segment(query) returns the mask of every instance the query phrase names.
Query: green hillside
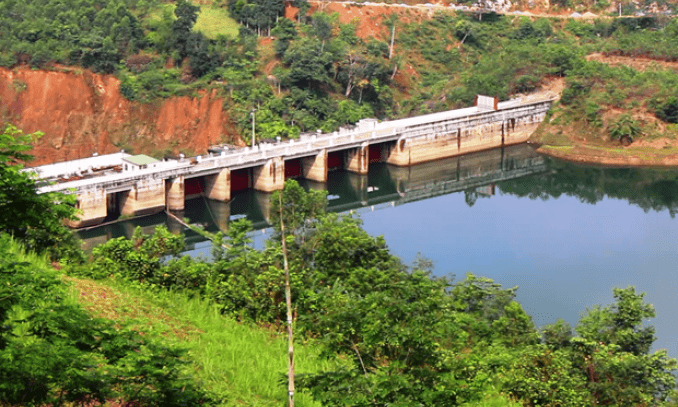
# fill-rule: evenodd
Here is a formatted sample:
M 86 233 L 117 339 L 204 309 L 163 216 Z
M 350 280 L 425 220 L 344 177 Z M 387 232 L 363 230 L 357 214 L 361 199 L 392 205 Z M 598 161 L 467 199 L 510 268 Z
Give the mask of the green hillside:
M 503 99 L 533 91 L 559 77 L 567 77 L 569 86 L 584 82 L 577 77 L 603 74 L 583 57 L 592 53 L 649 57 L 662 61 L 676 60 L 676 23 L 664 15 L 589 20 L 533 17 L 464 11 L 438 11 L 423 19 L 421 12 L 406 10 L 377 18 L 380 35 L 375 38 L 360 34 L 365 22 L 340 23 L 340 15 L 317 13 L 293 21 L 285 19 L 282 1 L 234 1 L 195 6 L 187 2 L 163 3 L 156 0 L 117 0 L 105 2 L 89 0 L 45 0 L 27 1 L 5 0 L 0 18 L 0 65 L 11 67 L 26 63 L 36 68 L 52 69 L 54 64 L 77 65 L 99 72 L 113 73 L 121 79 L 121 93 L 130 100 L 146 102 L 175 95 L 190 94 L 198 89 L 214 88 L 226 101 L 224 106 L 243 138 L 248 139 L 251 109 L 257 109 L 257 133 L 261 138 L 296 137 L 301 131 L 331 131 L 365 117 L 395 118 L 470 105 L 476 93 L 492 95 Z M 626 99 L 631 107 L 638 104 L 666 124 L 674 121 L 670 86 L 655 90 L 629 90 L 630 94 L 641 92 L 646 96 L 636 102 Z M 595 80 L 612 89 L 610 74 Z M 606 102 L 594 112 L 605 118 Z M 661 80 L 671 85 L 672 70 Z M 395 32 L 393 53 L 390 48 L 390 32 Z M 308 10 L 308 4 L 301 0 L 294 4 Z M 625 86 L 645 86 L 634 81 Z M 260 40 L 271 35 L 274 42 Z M 610 99 L 600 93 L 601 102 Z M 574 88 L 570 94 L 581 97 Z

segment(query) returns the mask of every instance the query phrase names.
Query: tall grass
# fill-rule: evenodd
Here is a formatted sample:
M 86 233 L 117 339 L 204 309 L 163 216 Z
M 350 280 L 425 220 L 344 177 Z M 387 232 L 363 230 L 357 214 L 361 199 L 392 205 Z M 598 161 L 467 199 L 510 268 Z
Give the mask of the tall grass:
M 227 9 L 218 7 L 211 5 L 200 5 L 200 11 L 196 22 L 192 30 L 200 32 L 206 37 L 210 39 L 216 39 L 218 35 L 225 35 L 236 39 L 239 33 L 240 24 L 231 17 Z M 177 6 L 172 3 L 162 3 L 157 9 L 151 12 L 147 18 L 152 21 L 158 21 L 162 19 L 163 11 L 169 10 L 172 14 Z
M 117 305 L 125 319 L 135 318 L 141 329 L 162 333 L 167 339 L 181 344 L 189 350 L 189 354 L 201 367 L 194 373 L 212 391 L 223 399 L 223 405 L 282 406 L 286 400 L 287 344 L 286 337 L 266 329 L 247 324 L 242 324 L 221 315 L 217 308 L 207 301 L 178 292 L 154 291 L 113 282 L 105 282 L 118 298 Z M 335 368 L 339 362 L 322 359 L 318 356 L 318 349 L 310 345 L 295 344 L 295 363 L 296 373 L 309 373 Z M 295 401 L 298 406 L 321 406 L 304 393 L 295 393 Z M 87 281 L 89 285 L 102 283 Z M 138 312 L 130 313 L 132 307 Z
M 504 395 L 500 394 L 493 394 L 486 396 L 483 400 L 476 402 L 466 403 L 459 407 L 521 407 L 522 404 L 513 401 L 508 397 Z
M 232 18 L 226 9 L 210 6 L 202 6 L 195 25 L 193 29 L 196 31 L 202 32 L 207 38 L 214 39 L 219 35 L 225 35 L 235 39 L 238 35 L 240 25 Z

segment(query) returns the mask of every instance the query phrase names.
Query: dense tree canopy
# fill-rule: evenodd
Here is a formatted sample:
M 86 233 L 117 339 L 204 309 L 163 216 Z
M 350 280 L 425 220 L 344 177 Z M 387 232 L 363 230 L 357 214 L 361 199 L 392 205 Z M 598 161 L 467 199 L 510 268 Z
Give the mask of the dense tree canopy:
M 675 61 L 676 24 L 660 16 L 588 21 L 504 16 L 489 14 L 440 12 L 424 20 L 401 21 L 395 13 L 382 21 L 382 37 L 372 38 L 355 35 L 356 25 L 340 23 L 338 16 L 321 12 L 306 16 L 309 6 L 305 0 L 295 0 L 291 4 L 301 10 L 295 22 L 284 17 L 285 2 L 277 0 L 231 0 L 201 8 L 186 0 L 167 3 L 156 0 L 39 0 L 23 1 L 5 0 L 0 15 L 0 66 L 29 65 L 48 68 L 52 63 L 83 66 L 99 72 L 116 73 L 121 81 L 121 92 L 127 99 L 148 102 L 158 97 L 187 94 L 196 89 L 215 88 L 226 98 L 225 107 L 245 139 L 249 136 L 250 110 L 258 109 L 256 131 L 260 138 L 297 137 L 302 131 L 332 131 L 368 116 L 394 118 L 471 105 L 477 93 L 505 98 L 535 89 L 555 75 L 569 79 L 562 101 L 570 106 L 569 116 L 583 118 L 587 127 L 615 129 L 599 119 L 605 109 L 621 109 L 639 103 L 666 123 L 676 122 L 675 73 L 646 73 L 642 82 L 625 72 L 610 74 L 585 62 L 583 55 L 594 52 L 632 56 L 649 56 L 661 60 Z M 202 12 L 214 8 L 228 13 L 241 24 L 239 36 L 213 35 L 208 37 L 194 28 Z M 270 47 L 257 43 L 257 35 L 274 36 L 273 50 L 278 63 L 267 60 Z M 387 32 L 394 34 L 394 48 L 390 49 Z M 640 125 L 639 134 L 646 134 L 650 127 Z M 612 81 L 624 85 L 604 87 Z M 626 91 L 630 83 L 636 91 Z

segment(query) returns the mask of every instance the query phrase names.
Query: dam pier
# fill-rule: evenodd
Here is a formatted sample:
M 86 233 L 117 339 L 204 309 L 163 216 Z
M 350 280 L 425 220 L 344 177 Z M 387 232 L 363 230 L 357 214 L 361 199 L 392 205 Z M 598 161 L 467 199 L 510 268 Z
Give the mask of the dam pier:
M 318 182 L 326 182 L 328 171 L 342 169 L 358 174 L 367 174 L 370 163 L 381 162 L 401 167 L 405 167 L 493 148 L 524 143 L 543 120 L 553 100 L 525 102 L 516 99 L 500 103 L 494 98 L 479 95 L 475 106 L 467 108 L 390 121 L 363 119 L 351 128 L 344 128 L 329 134 L 318 133 L 302 134 L 299 139 L 273 143 L 264 143 L 251 147 L 225 149 L 202 156 L 160 160 L 142 155 L 132 155 L 122 152 L 25 169 L 36 173 L 38 180 L 38 193 L 57 192 L 76 194 L 80 220 L 71 223 L 72 228 L 98 225 L 112 213 L 124 216 L 136 216 L 169 210 L 182 211 L 186 199 L 199 196 L 222 202 L 230 202 L 231 192 L 251 188 L 265 192 L 282 189 L 287 178 L 299 177 Z

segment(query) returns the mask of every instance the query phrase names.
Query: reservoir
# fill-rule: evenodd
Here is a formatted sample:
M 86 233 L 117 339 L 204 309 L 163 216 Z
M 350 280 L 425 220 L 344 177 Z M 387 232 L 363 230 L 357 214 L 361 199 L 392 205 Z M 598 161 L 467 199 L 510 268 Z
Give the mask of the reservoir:
M 453 275 L 462 280 L 467 272 L 493 279 L 505 287 L 518 286 L 517 298 L 539 328 L 562 317 L 574 327 L 582 312 L 596 304 L 607 305 L 613 301 L 612 288 L 632 286 L 645 294 L 645 301 L 654 305 L 658 316 L 648 322 L 656 327 L 655 349 L 667 349 L 671 357 L 678 357 L 678 223 L 678 170 L 638 168 L 609 168 L 577 165 L 540 156 L 528 145 L 519 145 L 407 167 L 395 167 L 380 163 L 370 164 L 369 173 L 363 176 L 343 171 L 329 172 L 327 185 L 299 180 L 307 188 L 328 189 L 328 210 L 342 212 L 352 211 L 362 218 L 364 230 L 373 235 L 383 235 L 392 253 L 409 265 L 420 254 L 434 262 L 436 275 Z M 270 233 L 266 228 L 269 215 L 268 194 L 247 190 L 235 192 L 228 204 L 199 197 L 186 201 L 186 209 L 180 216 L 213 232 L 227 229 L 229 221 L 247 216 L 255 225 L 255 244 L 260 245 Z M 209 256 L 211 245 L 201 236 L 187 230 L 163 214 L 123 221 L 79 232 L 87 250 L 116 236 L 130 236 L 137 225 L 149 233 L 161 223 L 173 231 L 185 233 L 190 254 Z

